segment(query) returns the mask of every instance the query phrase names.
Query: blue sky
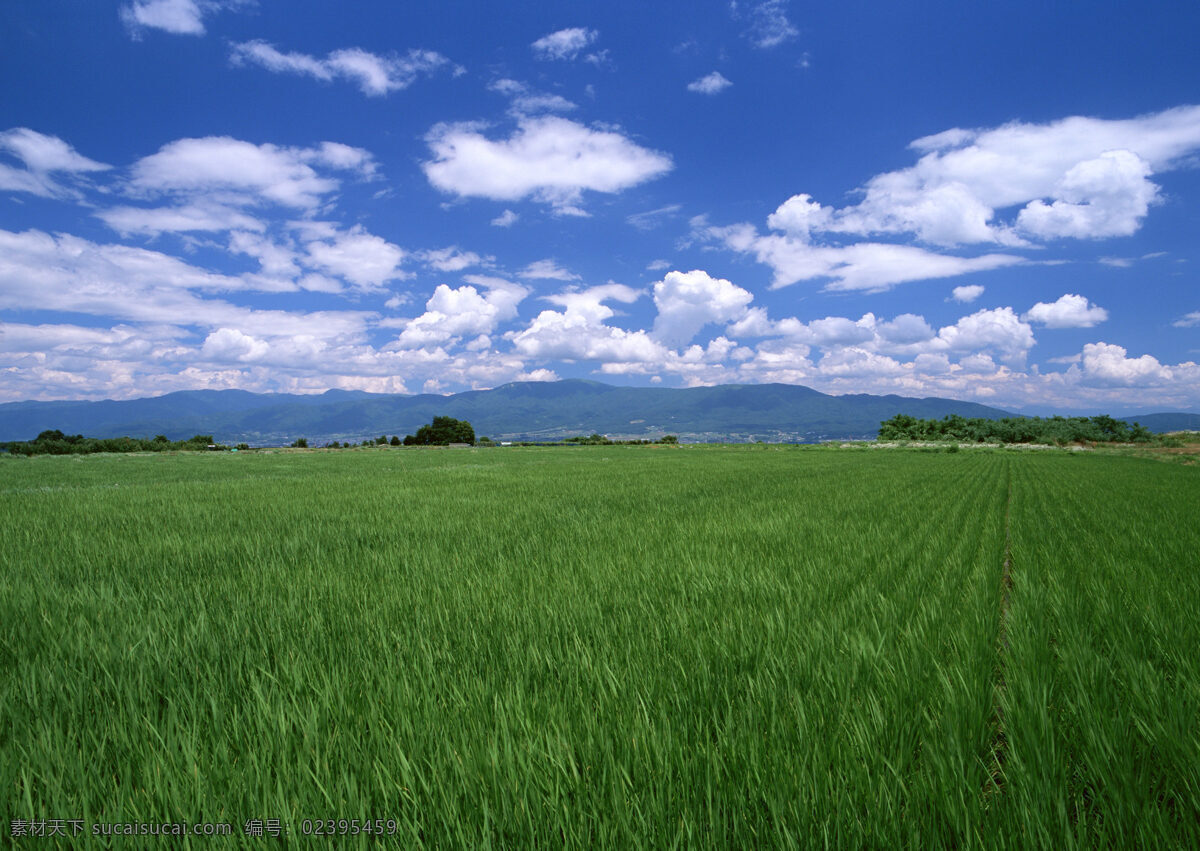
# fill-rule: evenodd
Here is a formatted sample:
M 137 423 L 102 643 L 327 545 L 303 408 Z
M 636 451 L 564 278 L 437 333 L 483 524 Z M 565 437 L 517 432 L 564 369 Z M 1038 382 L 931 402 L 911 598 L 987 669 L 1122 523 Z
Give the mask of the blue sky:
M 952 396 L 1028 412 L 1200 408 L 1200 302 L 1194 246 L 1200 230 L 1200 12 L 1179 3 L 803 3 L 799 2 L 430 4 L 301 0 L 45 0 L 4 4 L 0 27 L 0 400 L 134 397 L 200 388 L 317 393 L 333 387 L 381 392 L 450 392 L 525 380 L 583 377 L 633 386 L 787 382 L 830 392 Z

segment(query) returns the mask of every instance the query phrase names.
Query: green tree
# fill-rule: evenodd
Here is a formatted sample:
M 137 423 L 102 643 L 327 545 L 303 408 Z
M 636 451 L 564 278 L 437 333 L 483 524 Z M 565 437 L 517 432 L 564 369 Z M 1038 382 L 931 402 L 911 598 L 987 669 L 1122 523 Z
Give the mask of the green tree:
M 404 445 L 447 445 L 453 443 L 465 443 L 475 445 L 475 436 L 474 429 L 468 421 L 455 419 L 447 416 L 433 417 L 432 423 L 420 427 L 415 435 L 406 436 Z

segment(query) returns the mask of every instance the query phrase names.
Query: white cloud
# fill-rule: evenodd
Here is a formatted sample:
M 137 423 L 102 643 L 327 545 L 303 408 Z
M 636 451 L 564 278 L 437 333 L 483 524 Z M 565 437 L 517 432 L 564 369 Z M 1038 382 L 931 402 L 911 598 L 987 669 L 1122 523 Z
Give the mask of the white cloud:
M 474 252 L 460 250 L 457 246 L 450 246 L 446 248 L 421 252 L 421 258 L 426 264 L 439 271 L 446 272 L 455 272 L 468 268 L 491 264 L 495 258 L 490 256 L 484 257 Z
M 649 271 L 661 271 L 670 268 L 671 262 L 665 259 L 657 259 L 647 264 L 646 269 Z
M 1126 386 L 1158 384 L 1169 381 L 1174 377 L 1172 368 L 1163 365 L 1155 358 L 1149 355 L 1132 358 L 1127 357 L 1127 350 L 1121 346 L 1100 342 L 1084 345 L 1082 353 L 1082 371 L 1087 381 L 1095 383 Z M 1190 363 L 1179 365 L 1179 369 L 1195 371 L 1197 365 Z
M 568 60 L 576 58 L 580 52 L 594 42 L 599 34 L 594 30 L 578 27 L 559 30 L 544 36 L 533 42 L 531 46 L 535 56 L 540 59 L 555 60 Z
M 374 348 L 366 342 L 371 325 L 382 325 L 374 312 L 344 310 L 307 313 L 247 308 L 211 296 L 255 286 L 257 276 L 230 277 L 209 272 L 158 252 L 115 245 L 99 245 L 72 236 L 0 231 L 0 310 L 47 311 L 105 317 L 113 328 L 87 328 L 80 325 L 17 326 L 0 322 L 0 399 L 82 397 L 131 398 L 182 389 L 236 387 L 255 391 L 318 392 L 331 387 L 405 393 L 406 383 L 434 377 L 450 386 L 488 387 L 506 381 L 554 378 L 550 369 L 527 370 L 521 357 L 491 349 L 486 333 L 472 335 L 468 345 L 456 354 L 441 346 Z M 527 293 L 524 287 L 490 278 L 483 299 L 491 318 L 456 316 L 454 295 L 432 300 L 432 308 L 449 311 L 442 331 L 456 327 L 467 333 L 515 317 L 515 305 Z M 259 234 L 236 233 L 241 249 L 286 262 L 289 247 L 264 245 Z M 467 311 L 472 305 L 459 290 L 458 306 Z M 426 322 L 426 330 L 438 330 L 435 323 Z
M 934 338 L 934 331 L 923 317 L 909 313 L 897 315 L 891 322 L 879 323 L 875 329 L 882 339 L 890 343 L 902 345 L 916 344 Z
M 1148 180 L 1151 170 L 1149 163 L 1130 151 L 1107 151 L 1094 159 L 1078 163 L 1069 170 L 1055 188 L 1056 199 L 1049 206 L 1039 199 L 1032 200 L 1018 215 L 1017 226 L 1021 231 L 1042 239 L 1055 238 L 1098 238 L 1131 235 L 1137 231 L 1150 206 L 1157 198 L 1157 186 Z
M 400 248 L 375 235 L 368 233 L 360 226 L 355 226 L 348 231 L 335 232 L 327 238 L 310 240 L 306 245 L 308 264 L 339 276 L 361 288 L 378 288 L 388 281 L 405 276 L 399 267 L 406 253 Z
M 780 336 L 789 334 L 798 337 L 806 332 L 806 326 L 796 319 L 782 321 L 789 322 L 789 326 L 785 328 L 782 323 L 770 320 L 766 308 L 760 307 L 750 307 L 741 319 L 729 325 L 726 330 L 727 334 L 735 339 L 742 339 Z
M 693 92 L 709 95 L 714 95 L 719 93 L 732 85 L 732 82 L 725 78 L 719 71 L 714 71 L 698 79 L 687 85 L 687 90 Z
M 206 337 L 201 350 L 202 356 L 210 360 L 250 362 L 260 360 L 268 353 L 270 346 L 264 341 L 233 328 L 222 327 L 211 333 Z
M 369 314 L 353 311 L 302 313 L 245 308 L 207 296 L 212 293 L 261 289 L 264 284 L 276 289 L 276 282 L 257 276 L 229 276 L 210 272 L 159 252 L 119 245 L 101 245 L 69 235 L 52 236 L 38 231 L 17 233 L 0 230 L 0 310 L 41 310 L 106 317 L 120 321 L 197 326 L 210 328 L 231 327 L 259 337 L 308 335 L 320 338 L 348 339 L 361 337 Z M 286 283 L 286 289 L 296 289 L 296 284 Z
M 148 194 L 214 195 L 223 203 L 250 205 L 264 199 L 280 205 L 311 210 L 341 185 L 336 178 L 320 173 L 313 166 L 353 172 L 366 179 L 374 175 L 375 163 L 367 151 L 335 143 L 323 143 L 320 147 L 307 149 L 281 147 L 270 144 L 257 145 L 228 137 L 184 138 L 164 145 L 159 151 L 136 162 L 131 169 L 131 187 L 133 191 Z
M 658 313 L 653 326 L 652 337 L 670 346 L 676 347 L 690 342 L 703 327 L 709 324 L 725 324 L 739 320 L 744 316 L 753 297 L 750 292 L 724 279 L 714 278 L 701 270 L 694 270 L 686 273 L 677 271 L 668 272 L 653 288 L 653 297 Z
M 505 209 L 502 213 L 491 220 L 492 226 L 508 228 L 519 220 L 519 215 L 512 210 Z
M 145 208 L 122 206 L 97 211 L 95 215 L 111 228 L 123 235 L 138 234 L 152 236 L 165 233 L 238 230 L 261 231 L 266 227 L 263 222 L 233 207 L 217 203 L 198 201 L 166 208 Z
M 1147 179 L 1151 174 L 1179 167 L 1200 147 L 1200 105 L 1119 121 L 1075 117 L 1044 125 L 1012 124 L 989 130 L 954 129 L 915 141 L 911 147 L 923 155 L 914 167 L 875 176 L 862 189 L 863 201 L 841 209 L 824 206 L 804 193 L 789 198 L 767 219 L 770 228 L 781 233 L 761 235 L 749 223 L 712 228 L 702 219 L 693 222 L 699 238 L 719 240 L 732 250 L 751 254 L 774 270 L 773 288 L 806 280 L 827 279 L 826 290 L 881 290 L 906 281 L 957 276 L 1023 263 L 1018 255 L 993 253 L 965 258 L 915 246 L 869 241 L 846 244 L 824 239 L 829 235 L 908 234 L 934 245 L 991 244 L 1029 247 L 1024 238 L 1101 238 L 1133 234 L 1157 197 L 1157 187 Z M 1003 210 L 1010 210 L 1008 222 L 997 216 Z
M 56 173 L 75 178 L 86 173 L 107 170 L 112 167 L 83 156 L 59 137 L 45 135 L 28 128 L 18 127 L 0 133 L 0 149 L 19 159 L 26 168 L 20 169 L 0 163 L 0 190 L 27 192 L 45 197 L 64 197 L 77 195 L 76 191 L 58 184 L 50 175 Z
M 487 86 L 489 90 L 508 96 L 515 96 L 523 93 L 527 91 L 527 86 L 522 82 L 509 78 L 501 78 L 494 81 Z
M 494 141 L 483 136 L 477 124 L 438 125 L 426 137 L 435 158 L 422 164 L 427 178 L 439 190 L 461 196 L 487 197 L 496 200 L 517 200 L 528 197 L 551 205 L 560 213 L 577 213 L 584 190 L 615 193 L 662 175 L 673 167 L 670 156 L 641 147 L 616 131 L 590 128 L 560 117 L 521 118 L 517 132 L 506 140 Z
M 990 310 L 982 310 L 958 320 L 954 325 L 941 328 L 938 333 L 937 341 L 950 351 L 978 352 L 982 350 L 991 350 L 1008 362 L 1021 362 L 1035 342 L 1031 326 L 1020 319 L 1009 306 Z
M 337 79 L 344 79 L 354 83 L 368 96 L 380 96 L 409 87 L 420 75 L 429 75 L 450 65 L 450 61 L 439 53 L 428 50 L 411 50 L 405 55 L 382 56 L 357 48 L 342 49 L 331 52 L 323 59 L 297 52 L 283 53 L 267 42 L 260 40 L 231 44 L 230 60 L 235 65 L 256 64 L 272 72 L 299 74 L 327 82 Z
M 444 344 L 461 337 L 481 337 L 494 331 L 499 323 L 515 318 L 518 304 L 529 292 L 527 288 L 497 279 L 482 293 L 473 286 L 451 288 L 440 284 L 427 302 L 425 313 L 407 322 L 395 345 L 400 348 L 413 348 Z
M 262 274 L 278 279 L 294 279 L 300 275 L 299 258 L 293 246 L 278 244 L 259 233 L 240 231 L 230 233 L 229 250 L 233 253 L 247 255 L 258 260 Z
M 979 298 L 985 290 L 984 286 L 980 285 L 966 285 L 955 287 L 952 291 L 952 299 L 957 302 L 965 304 L 973 302 Z
M 1032 238 L 1097 238 L 1134 233 L 1156 197 L 1157 187 L 1147 179 L 1152 174 L 1179 167 L 1188 155 L 1200 148 L 1200 106 L 1188 106 L 1127 120 L 1074 117 L 1046 124 L 1011 123 L 998 128 L 978 130 L 956 128 L 914 141 L 910 147 L 922 155 L 915 166 L 874 176 L 862 190 L 863 200 L 854 206 L 832 211 L 823 228 L 831 232 L 865 235 L 873 233 L 909 233 L 927 242 L 947 246 L 978 243 L 1023 244 L 1018 232 Z M 1015 220 L 997 220 L 998 212 L 1015 208 Z
M 5 150 L 20 158 L 31 171 L 43 173 L 60 171 L 74 173 L 106 170 L 112 167 L 85 157 L 60 138 L 42 134 L 28 128 L 20 127 L 0 133 L 0 150 Z
M 750 22 L 745 34 L 755 46 L 764 49 L 773 48 L 798 35 L 799 32 L 786 15 L 788 0 L 761 0 L 749 4 L 746 14 Z M 731 5 L 736 15 L 739 10 L 736 2 Z
M 528 358 L 577 361 L 588 360 L 610 363 L 658 363 L 666 357 L 666 349 L 642 330 L 630 331 L 603 324 L 616 313 L 603 302 L 611 300 L 630 303 L 640 297 L 641 293 L 624 285 L 609 284 L 578 291 L 568 291 L 546 299 L 563 307 L 562 311 L 544 310 L 523 330 L 506 334 L 518 354 Z
M 1034 305 L 1022 318 L 1027 321 L 1042 324 L 1049 328 L 1090 328 L 1108 319 L 1108 312 L 1099 306 L 1090 305 L 1087 298 L 1079 295 L 1065 294 L 1056 301 L 1051 303 L 1040 302 Z
M 1183 328 L 1186 327 L 1192 327 L 1200 325 L 1200 311 L 1195 311 L 1185 315 L 1180 319 L 1171 324 L 1175 327 Z
M 727 227 L 701 227 L 698 234 L 703 238 L 717 239 L 735 251 L 752 254 L 775 271 L 771 288 L 779 288 L 805 280 L 828 279 L 825 289 L 829 291 L 881 291 L 903 282 L 957 276 L 1024 263 L 1021 257 L 1004 254 L 988 254 L 975 257 L 961 257 L 933 252 L 915 246 L 865 242 L 842 246 L 811 245 L 806 239 L 787 235 L 759 235 L 751 225 L 735 225 Z
M 122 7 L 120 12 L 122 20 L 134 33 L 143 28 L 160 29 L 173 34 L 203 35 L 205 31 L 203 16 L 208 9 L 214 8 L 217 4 L 203 2 L 203 0 L 135 0 L 130 4 Z
M 576 104 L 559 95 L 533 91 L 525 84 L 509 78 L 502 78 L 488 85 L 489 89 L 511 98 L 510 113 L 517 117 L 546 112 L 567 112 L 577 108 Z
M 841 317 L 828 317 L 810 322 L 807 327 L 808 333 L 806 341 L 824 348 L 837 348 L 870 341 L 875 336 L 873 315 L 867 314 L 863 320 L 855 321 Z
M 818 371 L 826 378 L 848 378 L 890 376 L 898 375 L 904 373 L 904 367 L 893 358 L 853 346 L 827 351 L 822 357 L 817 366 Z
M 519 273 L 520 277 L 527 279 L 545 279 L 565 281 L 578 280 L 580 276 L 562 268 L 553 259 L 542 259 L 529 264 Z
M 790 198 L 782 204 L 767 219 L 768 228 L 779 231 L 802 242 L 809 242 L 813 231 L 827 229 L 832 219 L 833 208 L 824 207 L 815 201 L 807 194 L 800 194 Z
M 640 230 L 652 230 L 658 227 L 667 220 L 676 216 L 682 208 L 680 204 L 671 204 L 659 208 L 629 215 L 625 218 L 627 222 Z
M 576 104 L 559 95 L 543 93 L 533 93 L 514 98 L 512 102 L 512 110 L 514 114 L 520 116 L 546 112 L 568 112 L 577 108 Z

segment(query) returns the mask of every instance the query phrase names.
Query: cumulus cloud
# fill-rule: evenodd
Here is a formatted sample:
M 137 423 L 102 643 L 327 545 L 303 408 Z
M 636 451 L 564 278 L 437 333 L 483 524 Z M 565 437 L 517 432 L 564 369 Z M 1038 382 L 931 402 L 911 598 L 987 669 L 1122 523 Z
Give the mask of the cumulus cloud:
M 518 305 L 528 294 L 528 288 L 499 279 L 492 279 L 483 292 L 470 285 L 454 288 L 440 284 L 426 304 L 426 312 L 420 316 L 408 321 L 394 344 L 400 348 L 411 348 L 445 344 L 455 339 L 468 336 L 479 337 L 492 333 L 499 323 L 516 318 Z
M 1200 106 L 1188 106 L 1123 121 L 1075 117 L 1045 124 L 1012 123 L 998 128 L 977 130 L 956 128 L 914 141 L 910 147 L 921 156 L 915 166 L 874 176 L 861 190 L 862 201 L 843 208 L 825 206 L 803 192 L 787 199 L 766 220 L 771 233 L 761 234 L 749 223 L 713 228 L 704 218 L 692 221 L 695 236 L 753 256 L 774 271 L 772 288 L 810 280 L 825 281 L 825 290 L 882 290 L 907 281 L 953 277 L 1026 263 L 1023 257 L 1008 252 L 962 255 L 945 249 L 978 244 L 1030 248 L 1030 240 L 1111 238 L 1136 233 L 1159 193 L 1150 176 L 1184 166 L 1200 147 Z M 983 290 L 978 284 L 956 288 L 954 299 L 963 303 Z M 875 240 L 875 235 L 917 239 L 938 248 Z
M 964 285 L 956 287 L 952 290 L 952 299 L 957 302 L 965 304 L 973 302 L 981 296 L 986 289 L 981 285 Z
M 1057 198 L 1050 205 L 1037 198 L 1020 211 L 1017 220 L 1017 229 L 1039 238 L 1098 238 L 1131 235 L 1137 231 L 1150 206 L 1157 198 L 1158 187 L 1147 179 L 1151 172 L 1150 164 L 1130 151 L 1107 151 L 1096 158 L 1079 163 L 1071 168 L 1056 185 L 1054 193 Z
M 486 334 L 493 323 L 515 318 L 515 306 L 527 291 L 518 285 L 473 275 L 482 308 L 463 290 L 439 294 L 426 306 L 447 318 L 439 324 L 427 316 L 414 330 L 443 334 L 456 331 L 472 337 L 458 352 L 448 350 L 458 339 L 450 335 L 444 345 L 372 347 L 367 332 L 381 321 L 375 312 L 355 310 L 305 312 L 249 308 L 213 296 L 257 287 L 263 275 L 225 276 L 157 252 L 123 246 L 97 244 L 71 236 L 0 231 L 0 310 L 47 311 L 108 319 L 113 328 L 93 328 L 67 324 L 28 326 L 0 323 L 0 371 L 10 377 L 0 388 L 0 400 L 27 398 L 133 397 L 182 389 L 235 387 L 259 391 L 320 392 L 330 387 L 404 393 L 408 382 L 436 378 L 452 386 L 483 387 L 514 380 L 554 379 L 552 369 L 527 370 L 519 355 L 494 350 Z M 291 246 L 270 244 L 261 234 L 236 232 L 237 248 L 263 259 L 264 266 L 287 263 L 295 254 Z
M 506 228 L 512 226 L 518 220 L 520 215 L 509 209 L 505 209 L 502 213 L 491 220 L 493 226 Z
M 1138 229 L 1159 191 L 1148 177 L 1178 167 L 1200 147 L 1200 106 L 1188 106 L 1126 120 L 1073 117 L 1045 124 L 1012 123 L 998 128 L 973 130 L 955 128 L 914 141 L 910 147 L 921 156 L 915 166 L 874 176 L 862 189 L 862 201 L 841 209 L 823 208 L 819 230 L 863 236 L 876 233 L 909 234 L 934 245 L 949 246 L 985 243 L 1022 246 L 1026 239 L 1099 238 L 1132 234 Z M 1016 212 L 1005 220 L 1005 210 Z
M 753 297 L 751 293 L 727 280 L 712 277 L 700 269 L 687 272 L 671 271 L 653 286 L 653 300 L 658 311 L 651 336 L 669 346 L 676 347 L 690 342 L 703 327 L 710 324 L 726 324 L 740 319 L 744 316 Z
M 905 345 L 918 343 L 934 338 L 934 331 L 924 318 L 918 315 L 907 313 L 898 315 L 890 322 L 882 322 L 877 324 L 875 329 L 882 339 L 890 343 Z
M 207 336 L 201 348 L 201 355 L 208 360 L 250 362 L 260 360 L 268 353 L 270 346 L 265 341 L 232 328 L 222 327 Z
M 937 340 L 951 351 L 963 351 L 978 352 L 982 350 L 992 350 L 1004 360 L 1021 362 L 1035 342 L 1031 326 L 1020 319 L 1009 306 L 990 310 L 982 310 L 960 319 L 953 325 L 939 329 Z
M 1163 383 L 1173 378 L 1173 370 L 1149 355 L 1132 358 L 1127 357 L 1127 349 L 1118 345 L 1101 342 L 1084 345 L 1082 353 L 1081 366 L 1087 381 L 1095 383 L 1127 386 Z M 1190 363 L 1179 365 L 1184 370 L 1195 370 L 1197 365 Z
M 465 197 L 480 197 L 511 201 L 529 197 L 552 206 L 560 213 L 578 213 L 584 190 L 613 194 L 664 174 L 674 166 L 668 155 L 641 147 L 615 130 L 594 129 L 560 117 L 521 118 L 517 131 L 507 139 L 495 141 L 484 136 L 476 124 L 438 124 L 425 138 L 435 158 L 421 166 L 430 182 L 441 191 Z
M 533 42 L 531 46 L 536 58 L 547 60 L 568 60 L 576 58 L 581 52 L 596 40 L 598 34 L 595 30 L 579 27 L 573 27 L 560 30 L 544 36 Z
M 726 78 L 718 71 L 714 71 L 688 84 L 687 89 L 690 91 L 707 95 L 714 95 L 719 93 L 732 85 L 732 82 Z
M 261 40 L 231 44 L 230 61 L 235 65 L 257 65 L 273 72 L 297 74 L 326 82 L 341 79 L 354 83 L 368 96 L 380 96 L 407 88 L 422 75 L 428 76 L 452 64 L 445 56 L 430 50 L 411 50 L 405 55 L 380 56 L 358 48 L 350 48 L 333 51 L 323 58 L 296 52 L 281 52 L 269 43 Z
M 1090 328 L 1108 319 L 1108 312 L 1099 306 L 1091 305 L 1086 297 L 1073 294 L 1065 294 L 1056 301 L 1051 303 L 1039 302 L 1021 317 L 1027 321 L 1042 324 L 1049 328 Z
M 641 293 L 624 285 L 608 284 L 579 291 L 571 290 L 545 299 L 563 307 L 562 311 L 546 310 L 538 314 L 526 328 L 506 335 L 517 353 L 528 358 L 576 361 L 587 360 L 609 363 L 659 363 L 666 357 L 666 349 L 642 330 L 628 331 L 604 323 L 616 314 L 605 302 L 612 301 L 631 303 L 640 297 Z

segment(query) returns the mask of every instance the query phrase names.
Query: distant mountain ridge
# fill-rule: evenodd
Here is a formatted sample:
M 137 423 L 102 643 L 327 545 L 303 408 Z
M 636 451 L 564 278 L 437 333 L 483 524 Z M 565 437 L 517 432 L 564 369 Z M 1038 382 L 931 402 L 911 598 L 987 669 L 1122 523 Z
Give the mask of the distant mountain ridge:
M 778 384 L 726 385 L 682 389 L 618 387 L 592 381 L 573 379 L 564 381 L 511 383 L 489 390 L 442 395 L 393 395 L 334 390 L 319 395 L 259 394 L 239 390 L 178 392 L 156 397 L 119 401 L 20 402 L 0 404 L 0 440 L 28 440 L 47 428 L 99 437 L 165 435 L 173 440 L 211 433 L 219 442 L 280 445 L 305 436 L 313 446 L 333 440 L 359 440 L 384 434 L 404 436 L 441 414 L 471 421 L 477 434 L 500 439 L 552 439 L 595 432 L 623 437 L 651 437 L 669 433 L 691 440 L 765 440 L 804 441 L 874 438 L 880 422 L 900 412 L 922 418 L 939 418 L 949 414 L 989 418 L 1012 416 L 1010 412 L 978 404 L 947 399 L 865 395 L 831 396 L 803 386 Z M 1192 414 L 1158 416 L 1200 418 Z

